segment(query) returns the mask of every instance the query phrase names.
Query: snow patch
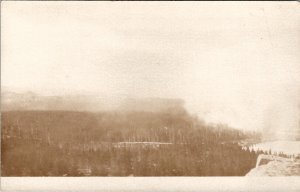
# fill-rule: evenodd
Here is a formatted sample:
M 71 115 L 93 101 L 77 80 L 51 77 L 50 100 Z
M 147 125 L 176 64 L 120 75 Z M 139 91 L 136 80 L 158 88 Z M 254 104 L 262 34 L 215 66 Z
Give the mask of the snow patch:
M 261 150 L 266 152 L 271 151 L 272 154 L 277 153 L 277 154 L 282 153 L 286 154 L 287 155 L 296 155 L 300 154 L 300 141 L 287 141 L 281 140 L 283 141 L 278 141 L 266 142 L 255 144 L 249 147 L 250 150 L 252 150 L 256 151 Z

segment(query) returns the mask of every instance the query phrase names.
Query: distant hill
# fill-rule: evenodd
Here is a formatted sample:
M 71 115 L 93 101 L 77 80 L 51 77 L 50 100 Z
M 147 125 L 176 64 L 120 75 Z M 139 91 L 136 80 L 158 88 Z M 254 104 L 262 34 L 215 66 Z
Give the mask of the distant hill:
M 77 95 L 55 96 L 45 96 L 41 95 L 31 92 L 26 92 L 18 93 L 10 91 L 6 91 L 1 93 L 1 111 L 36 110 L 52 110 L 73 111 L 105 111 L 109 110 L 130 111 L 160 112 L 168 111 L 169 112 L 185 112 L 184 106 L 184 102 L 179 99 L 151 98 L 138 98 L 118 97 L 114 98 L 102 97 L 91 95 Z
M 5 92 L 1 94 L 1 111 L 24 110 L 70 110 L 81 111 L 98 110 L 104 107 L 101 101 L 97 98 L 92 98 L 88 96 L 73 95 L 69 96 L 42 96 L 31 92 L 19 93 L 9 92 Z
M 120 106 L 119 107 L 120 110 L 125 111 L 137 111 L 156 112 L 173 112 L 178 113 L 185 112 L 184 105 L 184 101 L 180 99 L 175 99 L 155 98 L 128 98 L 124 100 L 123 100 Z

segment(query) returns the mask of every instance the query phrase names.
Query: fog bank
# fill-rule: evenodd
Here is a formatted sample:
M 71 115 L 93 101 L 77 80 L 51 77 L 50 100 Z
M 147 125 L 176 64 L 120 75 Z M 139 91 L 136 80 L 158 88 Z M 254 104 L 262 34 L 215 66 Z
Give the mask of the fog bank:
M 280 132 L 299 128 L 300 68 L 300 7 L 298 2 L 228 2 L 211 3 L 205 2 L 167 2 L 89 2 L 2 2 L 2 38 L 1 85 L 15 90 L 20 89 L 45 95 L 90 94 L 102 97 L 110 97 L 113 102 L 124 97 L 142 97 L 179 98 L 183 99 L 188 110 L 209 122 L 227 124 L 238 129 L 253 130 L 263 130 L 268 133 L 272 130 L 276 130 L 276 137 L 282 137 Z

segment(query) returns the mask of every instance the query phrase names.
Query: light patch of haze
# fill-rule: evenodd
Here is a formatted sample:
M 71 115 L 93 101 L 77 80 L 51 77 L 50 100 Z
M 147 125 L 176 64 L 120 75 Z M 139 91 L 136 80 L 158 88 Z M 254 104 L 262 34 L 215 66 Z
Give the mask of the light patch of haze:
M 271 126 L 269 122 L 280 121 L 280 129 L 286 125 L 295 127 L 295 122 L 299 122 L 300 70 L 300 5 L 296 2 L 99 2 L 2 2 L 1 30 L 2 34 L 1 85 L 15 89 L 22 89 L 48 95 L 58 95 L 78 93 L 82 94 L 89 93 L 101 96 L 114 96 L 113 98 L 126 96 L 178 98 L 184 99 L 189 110 L 209 122 L 228 124 L 236 128 L 250 130 L 261 130 Z M 272 115 L 274 111 L 279 111 L 276 115 Z

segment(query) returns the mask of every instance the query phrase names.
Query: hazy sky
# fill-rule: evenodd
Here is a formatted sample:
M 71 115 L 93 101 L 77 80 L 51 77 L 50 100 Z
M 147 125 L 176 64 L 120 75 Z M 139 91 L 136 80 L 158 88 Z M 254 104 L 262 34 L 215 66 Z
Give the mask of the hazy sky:
M 188 109 L 209 121 L 227 123 L 232 126 L 249 130 L 262 129 L 270 118 L 268 115 L 269 111 L 279 111 L 276 117 L 284 115 L 291 119 L 298 118 L 297 107 L 300 95 L 300 4 L 296 2 L 24 2 L 2 2 L 1 28 L 2 32 L 1 85 L 9 88 L 28 90 L 43 94 L 60 94 L 78 92 L 83 94 L 87 92 L 99 95 L 126 95 L 144 97 L 157 97 L 184 98 Z

